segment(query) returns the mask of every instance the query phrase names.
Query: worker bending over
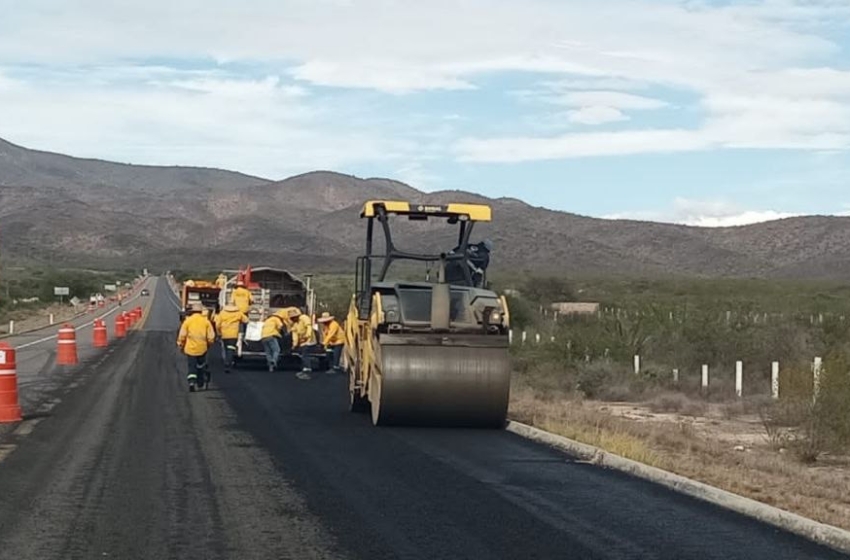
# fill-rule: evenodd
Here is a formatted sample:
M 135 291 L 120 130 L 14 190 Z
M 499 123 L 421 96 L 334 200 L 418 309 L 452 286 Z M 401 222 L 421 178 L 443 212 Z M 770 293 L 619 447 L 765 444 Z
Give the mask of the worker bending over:
M 321 331 L 322 343 L 325 349 L 331 356 L 331 366 L 330 373 L 340 373 L 340 361 L 345 341 L 345 337 L 343 329 L 339 322 L 329 312 L 324 312 L 317 322 L 319 323 Z
M 233 304 L 228 304 L 223 309 L 215 318 L 215 326 L 222 343 L 224 358 L 224 369 L 225 373 L 229 373 L 235 364 L 234 358 L 237 347 L 238 338 L 242 325 L 247 324 L 249 320 L 246 314 Z
M 288 316 L 292 323 L 291 331 L 292 333 L 292 342 L 293 352 L 300 356 L 302 364 L 302 370 L 296 376 L 298 379 L 307 380 L 311 379 L 312 368 L 311 365 L 311 355 L 316 349 L 317 344 L 316 335 L 311 319 L 298 308 L 289 308 Z
M 263 323 L 261 339 L 264 349 L 267 361 L 269 372 L 274 372 L 277 367 L 281 351 L 280 340 L 282 336 L 281 330 L 284 330 L 284 322 L 280 315 L 280 310 L 274 314 L 268 317 Z
M 188 371 L 187 378 L 189 385 L 190 391 L 195 391 L 196 387 L 208 387 L 211 376 L 207 366 L 207 355 L 209 348 L 215 341 L 215 332 L 211 323 L 203 314 L 203 306 L 197 302 L 190 307 L 189 315 L 182 324 L 178 335 L 177 344 L 188 358 Z

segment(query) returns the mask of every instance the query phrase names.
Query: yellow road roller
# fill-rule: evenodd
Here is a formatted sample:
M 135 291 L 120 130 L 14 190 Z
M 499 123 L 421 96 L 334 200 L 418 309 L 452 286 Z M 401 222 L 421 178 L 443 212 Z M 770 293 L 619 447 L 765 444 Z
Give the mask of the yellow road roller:
M 486 271 L 476 266 L 470 241 L 475 224 L 492 220 L 489 206 L 465 204 L 427 205 L 394 201 L 368 201 L 360 215 L 366 222 L 366 253 L 356 261 L 356 287 L 345 326 L 344 364 L 349 374 L 350 407 L 353 412 L 370 412 L 373 425 L 391 425 L 502 428 L 505 424 L 510 390 L 509 331 L 509 312 L 506 300 L 487 288 Z M 456 247 L 427 253 L 399 250 L 392 235 L 394 226 L 409 223 L 418 242 L 433 239 L 455 244 L 454 234 L 446 228 L 457 229 Z M 383 233 L 382 244 L 375 231 L 377 225 Z

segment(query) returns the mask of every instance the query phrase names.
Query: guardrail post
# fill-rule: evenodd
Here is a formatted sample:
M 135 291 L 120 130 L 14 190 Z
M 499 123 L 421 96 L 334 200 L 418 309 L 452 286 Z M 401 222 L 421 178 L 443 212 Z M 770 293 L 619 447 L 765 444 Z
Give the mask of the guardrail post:
M 736 361 L 736 376 L 735 381 L 736 395 L 739 399 L 742 397 L 743 375 L 743 361 Z
M 772 362 L 771 381 L 771 391 L 773 399 L 779 399 L 779 379 L 780 365 L 778 361 Z
M 820 391 L 820 385 L 822 369 L 822 358 L 816 356 L 813 363 L 813 401 L 817 401 Z

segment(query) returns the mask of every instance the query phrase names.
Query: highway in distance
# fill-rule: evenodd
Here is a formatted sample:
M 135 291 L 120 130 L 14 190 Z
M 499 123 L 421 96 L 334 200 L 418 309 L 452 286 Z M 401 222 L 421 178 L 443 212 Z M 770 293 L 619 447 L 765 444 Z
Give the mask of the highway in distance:
M 35 364 L 24 380 L 40 398 L 24 402 L 29 418 L 15 432 L 0 430 L 0 506 L 0 560 L 104 559 L 423 559 L 545 559 L 796 560 L 845 558 L 837 553 L 755 521 L 622 474 L 594 466 L 504 431 L 374 428 L 367 416 L 348 413 L 347 378 L 317 373 L 311 381 L 297 381 L 292 372 L 267 373 L 262 366 L 225 376 L 218 358 L 213 360 L 213 384 L 207 392 L 188 393 L 184 360 L 176 347 L 177 313 L 175 299 L 164 280 L 151 280 L 150 310 L 139 331 L 100 354 L 93 352 L 78 369 L 66 371 L 51 367 L 52 344 L 43 345 L 41 357 L 26 356 Z

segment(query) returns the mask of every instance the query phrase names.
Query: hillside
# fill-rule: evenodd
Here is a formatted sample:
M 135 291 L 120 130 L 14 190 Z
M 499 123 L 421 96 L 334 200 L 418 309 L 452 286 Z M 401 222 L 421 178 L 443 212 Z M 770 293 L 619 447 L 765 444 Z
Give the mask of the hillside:
M 405 184 L 387 179 L 363 179 L 326 171 L 309 173 L 276 182 L 217 169 L 141 166 L 83 159 L 30 150 L 0 140 L 0 251 L 11 260 L 50 260 L 55 263 L 105 267 L 117 263 L 158 267 L 232 266 L 248 262 L 315 270 L 350 270 L 362 249 L 363 230 L 358 221 L 358 208 L 365 199 L 390 198 L 436 203 L 452 201 L 483 202 L 493 205 L 495 222 L 480 229 L 478 235 L 492 237 L 497 249 L 493 266 L 504 270 L 580 274 L 673 274 L 677 275 L 842 278 L 850 276 L 850 217 L 804 217 L 734 228 L 707 229 L 645 222 L 602 220 L 533 207 L 514 199 L 495 199 L 462 192 L 423 193 Z M 414 249 L 448 247 L 452 236 L 427 234 L 430 226 L 408 222 L 397 243 Z

